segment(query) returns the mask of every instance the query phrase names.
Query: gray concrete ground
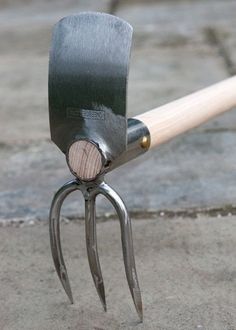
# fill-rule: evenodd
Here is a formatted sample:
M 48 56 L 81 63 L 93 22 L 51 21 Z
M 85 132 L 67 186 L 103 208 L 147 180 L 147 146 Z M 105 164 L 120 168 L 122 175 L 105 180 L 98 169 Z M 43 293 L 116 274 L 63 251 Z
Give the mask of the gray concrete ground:
M 131 116 L 189 93 L 225 78 L 235 70 L 236 57 L 235 18 L 235 1 L 144 1 L 131 1 L 121 2 L 116 6 L 108 1 L 97 2 L 91 1 L 68 1 L 66 7 L 64 1 L 34 1 L 31 5 L 12 1 L 12 6 L 3 5 L 0 14 L 0 36 L 1 40 L 0 51 L 0 96 L 1 100 L 0 141 L 0 165 L 2 174 L 0 178 L 0 219 L 34 217 L 46 219 L 50 198 L 57 187 L 68 178 L 68 170 L 63 156 L 49 140 L 47 100 L 47 80 L 48 52 L 52 26 L 62 16 L 84 10 L 98 10 L 115 13 L 128 20 L 134 27 L 134 43 L 131 62 L 128 103 L 128 114 Z M 236 112 L 232 111 L 189 133 L 182 136 L 172 142 L 117 170 L 108 176 L 108 180 L 123 196 L 131 210 L 183 209 L 191 207 L 209 208 L 234 204 L 236 195 L 235 180 L 236 171 L 235 152 L 235 128 Z M 74 201 L 68 207 L 67 215 L 73 216 L 77 214 L 77 205 Z M 109 210 L 100 203 L 102 213 Z M 79 207 L 79 214 L 82 215 L 83 209 Z
M 235 247 L 236 233 L 236 217 L 218 218 L 200 217 L 196 219 L 175 218 L 171 220 L 164 218 L 133 220 L 134 245 L 144 308 L 144 324 L 139 324 L 127 285 L 123 266 L 118 221 L 99 222 L 98 229 L 99 250 L 106 289 L 108 312 L 104 312 L 95 291 L 89 271 L 85 247 L 84 226 L 83 222 L 75 221 L 62 225 L 63 245 L 75 301 L 75 305 L 70 305 L 60 285 L 51 262 L 48 234 L 48 226 L 42 223 L 32 226 L 9 227 L 1 228 L 0 239 L 1 270 L 0 275 L 1 290 L 0 299 L 0 329 L 5 330 L 27 330 L 104 329 L 118 329 L 187 330 L 191 329 L 218 330 L 234 330 L 236 323 L 236 315 L 235 311 L 236 301 L 235 289 L 236 281 Z
M 206 329 L 227 330 L 236 329 L 235 280 L 236 276 L 234 247 L 235 237 L 236 191 L 236 134 L 236 111 L 232 111 L 188 133 L 126 165 L 109 174 L 107 180 L 122 196 L 132 214 L 138 267 L 145 309 L 145 321 L 143 325 L 136 324 L 136 317 L 124 278 L 118 225 L 112 218 L 113 210 L 102 199 L 98 201 L 99 214 L 102 221 L 98 224 L 99 244 L 107 290 L 109 312 L 105 315 L 102 311 L 91 281 L 86 260 L 83 222 L 73 222 L 63 226 L 65 251 L 77 302 L 72 308 L 63 294 L 52 266 L 46 221 L 52 195 L 59 186 L 71 178 L 64 157 L 50 141 L 49 135 L 47 101 L 47 71 L 51 29 L 54 23 L 63 16 L 81 11 L 97 10 L 115 14 L 129 21 L 134 27 L 134 39 L 130 70 L 128 105 L 128 115 L 132 116 L 187 94 L 236 73 L 236 41 L 235 0 L 121 1 L 63 0 L 1 0 L 0 5 L 0 222 L 0 265 L 0 329 L 144 329 Z M 71 197 L 62 210 L 65 218 L 83 217 L 82 197 Z

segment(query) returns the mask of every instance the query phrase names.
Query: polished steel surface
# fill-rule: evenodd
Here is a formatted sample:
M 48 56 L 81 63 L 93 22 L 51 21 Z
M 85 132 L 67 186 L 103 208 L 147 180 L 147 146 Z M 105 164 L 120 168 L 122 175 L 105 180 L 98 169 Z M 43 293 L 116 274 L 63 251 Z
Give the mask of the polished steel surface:
M 95 201 L 96 195 L 92 193 L 86 194 L 85 201 L 85 218 L 86 240 L 87 252 L 89 264 L 93 280 L 98 294 L 102 304 L 105 311 L 107 310 L 104 284 L 99 260 L 97 244 L 96 227 L 96 216 Z
M 87 12 L 65 17 L 56 24 L 53 30 L 49 63 L 49 107 L 51 138 L 62 151 L 66 153 L 70 144 L 80 139 L 86 139 L 97 143 L 110 163 L 126 150 L 127 142 L 126 99 L 129 61 L 133 30 L 130 24 L 115 16 L 103 13 Z
M 61 207 L 65 198 L 73 191 L 77 189 L 77 181 L 70 181 L 61 187 L 57 192 L 54 197 L 52 201 L 49 218 L 49 228 L 51 248 L 52 255 L 55 267 L 59 278 L 72 304 L 73 302 L 73 298 L 68 276 L 67 271 L 63 257 L 61 246 L 60 233 L 60 221 L 59 223 Z
M 131 223 L 125 204 L 117 193 L 103 181 L 104 174 L 147 151 L 150 144 L 150 134 L 147 127 L 140 121 L 133 118 L 126 120 L 126 101 L 128 70 L 132 35 L 132 28 L 128 23 L 117 17 L 102 13 L 88 12 L 66 17 L 59 21 L 54 28 L 50 53 L 49 68 L 49 110 L 51 137 L 55 144 L 68 156 L 69 147 L 78 140 L 86 140 L 96 145 L 102 156 L 103 161 L 101 171 L 90 181 L 82 181 L 78 178 L 65 184 L 55 195 L 51 207 L 49 219 L 50 237 L 52 254 L 56 270 L 63 287 L 72 304 L 73 298 L 66 267 L 63 257 L 60 236 L 60 213 L 61 207 L 66 197 L 75 190 L 81 191 L 85 201 L 85 223 L 87 252 L 90 269 L 95 286 L 104 309 L 106 312 L 106 300 L 103 279 L 98 254 L 96 228 L 96 197 L 100 194 L 105 196 L 116 210 L 120 223 L 124 265 L 129 288 L 138 314 L 142 322 L 143 316 L 141 295 L 136 270 L 133 246 Z
M 120 221 L 121 235 L 123 253 L 123 257 L 125 266 L 126 275 L 131 294 L 135 305 L 136 310 L 139 316 L 141 321 L 143 320 L 143 315 L 141 294 L 138 281 L 135 262 L 133 244 L 132 234 L 131 221 L 126 207 L 123 201 L 119 195 L 108 185 L 103 182 L 95 189 L 99 193 L 105 196 L 111 202 L 115 209 L 117 213 L 118 217 Z
M 127 136 L 128 140 L 127 141 L 127 149 L 118 157 L 113 162 L 107 169 L 106 172 L 108 172 L 128 162 L 133 159 L 134 159 L 148 151 L 150 146 L 151 140 L 151 138 L 149 130 L 145 124 L 141 121 L 135 118 L 129 118 L 127 121 L 128 125 Z M 142 142 L 145 140 L 145 143 Z
M 96 225 L 96 210 L 95 206 L 96 196 L 100 194 L 105 196 L 110 201 L 117 213 L 120 223 L 123 254 L 126 275 L 129 287 L 135 307 L 141 321 L 143 320 L 142 302 L 136 269 L 133 246 L 131 222 L 125 205 L 123 201 L 120 197 L 111 187 L 101 180 L 90 183 L 81 182 L 78 180 L 74 180 L 69 182 L 59 189 L 52 202 L 49 220 L 50 236 L 52 256 L 57 273 L 64 289 L 73 304 L 73 298 L 66 267 L 63 257 L 61 246 L 60 233 L 60 211 L 64 200 L 70 193 L 76 190 L 80 190 L 84 196 L 85 202 L 85 217 L 86 239 L 88 259 L 93 280 L 104 309 L 106 312 L 106 303 L 104 286 L 97 248 Z

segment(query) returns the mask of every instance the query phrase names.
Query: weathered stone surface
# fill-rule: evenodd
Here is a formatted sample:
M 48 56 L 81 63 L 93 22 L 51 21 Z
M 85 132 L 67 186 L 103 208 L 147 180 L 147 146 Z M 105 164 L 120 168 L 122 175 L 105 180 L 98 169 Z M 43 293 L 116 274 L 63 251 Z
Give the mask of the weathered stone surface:
M 236 8 L 236 4 L 234 0 L 222 1 L 221 0 L 215 1 L 184 1 L 149 1 L 147 6 L 147 1 L 122 1 L 116 13 L 117 15 L 122 17 L 135 26 L 149 28 L 154 25 L 156 26 L 157 30 L 164 30 L 188 36 L 191 36 L 202 31 L 206 27 L 211 26 L 224 27 L 229 25 L 230 23 L 235 25 L 234 13 Z
M 179 3 L 160 3 L 146 6 L 134 4 L 121 6 L 117 13 L 125 18 L 135 25 L 135 37 L 134 50 L 132 56 L 129 89 L 129 101 L 128 114 L 131 116 L 162 104 L 225 78 L 227 74 L 224 62 L 215 48 L 208 44 L 204 29 L 211 25 L 213 18 L 221 16 L 217 23 L 217 29 L 221 31 L 222 39 L 225 33 L 230 33 L 230 49 L 234 49 L 234 40 L 232 32 L 234 24 L 232 10 L 234 3 L 229 1 L 222 12 L 222 4 L 217 2 L 212 13 L 212 4 L 177 2 Z M 57 8 L 57 12 L 48 4 L 47 16 L 42 10 L 37 12 L 35 6 L 29 6 L 23 10 L 19 8 L 18 10 L 2 11 L 1 15 L 1 24 L 0 73 L 2 78 L 0 83 L 1 111 L 0 129 L 1 133 L 0 141 L 9 144 L 35 141 L 49 138 L 47 107 L 47 85 L 48 53 L 52 25 L 61 17 L 76 10 L 94 9 L 104 10 L 108 9 L 108 1 L 97 4 L 81 2 L 73 7 L 74 1 L 65 9 Z M 231 112 L 219 119 L 213 120 L 206 128 L 233 129 L 235 120 L 236 112 Z M 150 10 L 151 16 L 147 24 L 145 10 Z M 189 13 L 194 10 L 197 20 L 192 20 Z M 180 33 L 184 32 L 191 33 L 192 38 L 187 38 Z M 166 19 L 160 20 L 158 15 L 165 15 Z M 174 28 L 174 24 L 180 28 Z
M 10 144 L 10 145 L 22 143 L 27 144 L 33 141 L 44 139 L 48 139 L 50 135 L 49 131 L 47 102 L 47 73 L 48 59 L 46 56 L 42 57 L 38 56 L 28 56 L 22 53 L 20 58 L 6 55 L 0 57 L 0 72 L 2 78 L 0 84 L 0 96 L 1 100 L 0 109 L 1 113 L 0 128 L 0 139 L 1 143 Z
M 0 278 L 0 329 L 5 330 L 33 330 L 100 329 L 108 330 L 133 329 L 155 330 L 160 329 L 171 330 L 208 329 L 225 330 L 234 329 L 236 323 L 235 304 L 236 268 L 235 261 L 236 217 L 227 218 L 171 219 L 142 220 L 133 222 L 133 233 L 137 267 L 144 305 L 144 324 L 137 324 L 138 320 L 127 285 L 122 258 L 120 239 L 120 231 L 118 221 L 102 222 L 97 226 L 100 255 L 107 297 L 108 312 L 104 313 L 92 281 L 88 265 L 85 243 L 84 226 L 82 222 L 62 225 L 63 248 L 75 301 L 75 305 L 70 305 L 54 270 L 49 250 L 48 226 L 42 224 L 20 228 L 8 227 L 0 229 L 0 253 L 1 257 Z
M 219 34 L 219 38 L 221 38 L 222 43 L 224 47 L 228 57 L 230 68 L 232 72 L 232 74 L 236 75 L 236 29 L 235 25 L 228 26 L 227 33 L 224 34 L 220 33 Z
M 53 192 L 70 177 L 64 157 L 49 141 L 47 94 L 48 51 L 52 26 L 60 17 L 79 10 L 108 10 L 111 2 L 105 1 L 97 3 L 93 1 L 67 2 L 60 2 L 56 8 L 54 4 L 44 2 L 22 7 L 13 6 L 0 11 L 1 30 L 0 67 L 0 114 L 0 166 L 1 170 L 0 183 L 0 216 L 5 219 L 37 217 L 41 219 L 47 218 L 50 203 Z M 235 60 L 234 8 L 236 2 L 228 0 L 226 4 L 221 1 L 198 1 L 168 1 L 144 3 L 140 2 L 124 2 L 118 7 L 117 14 L 131 22 L 135 28 L 134 47 L 132 55 L 128 102 L 128 115 L 132 116 L 197 90 L 225 78 L 228 74 L 224 59 L 219 53 L 218 45 L 213 45 L 206 33 L 206 28 L 215 28 Z M 235 132 L 236 112 L 232 111 L 189 134 L 184 136 L 109 174 L 107 180 L 120 192 L 131 211 L 142 210 L 178 209 L 196 207 L 220 207 L 226 204 L 234 204 L 236 199 L 235 176 Z M 83 215 L 83 204 L 81 196 L 79 207 L 76 194 L 64 208 L 64 215 Z M 109 205 L 100 200 L 98 204 L 100 213 L 111 211 Z
M 236 137 L 235 132 L 229 132 L 225 133 L 194 133 L 183 135 L 158 149 L 152 151 L 141 159 L 135 161 L 118 170 L 121 178 L 127 175 L 128 180 L 124 180 L 123 184 L 114 181 L 115 186 L 123 188 L 119 191 L 125 192 L 125 199 L 131 210 L 136 209 L 178 209 L 196 207 L 215 207 L 218 205 L 235 204 L 235 197 L 236 191 L 235 182 L 236 178 L 235 173 L 235 157 L 236 153 L 235 142 Z M 132 194 L 132 189 L 136 192 Z M 146 161 L 143 160 L 147 157 Z
M 6 2 L 6 5 L 11 4 L 10 8 L 0 11 L 0 38 L 1 42 L 0 51 L 0 74 L 1 78 L 0 83 L 0 133 L 0 142 L 9 144 L 20 143 L 28 143 L 49 138 L 47 89 L 48 71 L 48 56 L 52 27 L 58 20 L 67 15 L 87 10 L 108 11 L 110 2 L 107 0 L 97 2 L 91 1 L 73 1 L 60 1 L 56 6 L 54 1 L 51 3 L 47 1 L 34 1 L 30 5 L 26 1 L 21 2 L 21 6 L 16 6 L 16 2 Z
M 134 50 L 132 55 L 130 71 L 128 102 L 129 103 L 128 112 L 128 116 L 133 116 L 169 102 L 208 86 L 227 77 L 224 65 L 219 57 L 215 55 L 214 51 L 207 45 L 202 44 L 197 47 L 189 45 L 185 47 L 163 48 L 154 48 L 150 47 Z
M 0 171 L 0 256 L 0 329 L 6 330 L 123 329 L 187 329 L 235 329 L 235 232 L 235 216 L 222 217 L 207 218 L 197 213 L 197 219 L 164 218 L 133 221 L 133 233 L 137 264 L 144 305 L 144 324 L 137 324 L 137 319 L 126 282 L 121 255 L 120 233 L 118 221 L 99 222 L 97 228 L 100 253 L 105 282 L 108 306 L 108 314 L 103 312 L 89 273 L 86 253 L 83 221 L 62 224 L 63 247 L 76 304 L 70 306 L 55 273 L 50 255 L 48 228 L 46 223 L 34 224 L 37 219 L 47 219 L 53 193 L 64 183 L 71 178 L 63 155 L 49 140 L 47 104 L 47 70 L 51 28 L 58 19 L 68 14 L 84 10 L 109 11 L 111 2 L 86 0 L 50 1 L 2 0 L 0 4 Z M 132 23 L 135 29 L 129 90 L 129 116 L 140 113 L 225 78 L 229 72 L 226 61 L 219 50 L 219 45 L 212 42 L 206 32 L 209 27 L 217 31 L 233 62 L 236 63 L 235 0 L 179 1 L 129 1 L 120 1 L 117 13 Z M 155 218 L 158 210 L 176 211 L 182 209 L 185 215 L 192 208 L 221 208 L 227 205 L 235 205 L 236 195 L 236 149 L 235 110 L 188 134 L 182 136 L 109 174 L 106 179 L 122 196 L 130 211 L 155 211 L 151 216 Z M 79 194 L 74 193 L 65 204 L 61 213 L 66 217 L 84 215 L 84 202 Z M 106 201 L 98 198 L 98 214 L 114 212 Z M 18 225 L 3 228 L 16 220 Z
M 67 0 L 66 2 L 62 0 L 53 1 L 43 0 L 37 1 L 39 0 L 1 0 L 0 8 L 5 16 L 8 12 L 12 12 L 11 13 L 12 18 L 16 9 L 20 14 L 25 13 L 26 15 L 31 12 L 35 15 L 40 14 L 45 17 L 51 12 L 51 15 L 59 10 L 64 10 L 64 11 L 72 9 L 80 11 L 91 10 L 102 10 L 106 11 L 110 5 L 111 0 L 101 0 L 98 2 L 91 0 Z M 46 8 L 47 12 L 43 12 Z
M 232 60 L 236 65 L 236 59 L 233 51 L 236 38 L 234 32 L 236 27 L 234 15 L 235 2 L 229 1 L 226 6 L 222 1 L 213 3 L 209 2 L 188 2 L 184 1 L 172 2 L 150 2 L 148 7 L 145 3 L 131 1 L 120 6 L 116 13 L 134 25 L 134 49 L 131 63 L 129 105 L 129 114 L 133 115 L 173 100 L 226 78 L 229 72 L 226 61 L 218 45 L 213 45 L 207 32 L 209 28 L 215 29 L 222 43 L 226 43 L 226 47 Z M 236 111 L 231 111 L 201 127 L 200 130 L 218 129 L 235 129 Z M 195 19 L 191 19 L 193 11 Z M 145 12 L 149 10 L 149 16 Z
M 236 168 L 235 157 L 236 153 L 235 132 L 219 132 L 217 133 L 193 133 L 184 135 L 128 164 L 107 175 L 107 180 L 122 196 L 130 211 L 157 210 L 176 210 L 190 208 L 218 207 L 228 205 L 235 205 L 236 195 Z M 0 218 L 29 218 L 36 217 L 45 220 L 48 216 L 49 208 L 53 193 L 64 183 L 71 178 L 63 155 L 53 144 L 46 143 L 36 144 L 25 149 L 19 148 L 5 149 L 1 150 L 0 159 L 1 174 L 0 181 Z M 64 208 L 65 216 L 84 216 L 84 202 L 79 193 L 74 193 L 72 198 L 67 201 Z M 98 199 L 98 213 L 114 212 L 110 205 L 102 199 Z

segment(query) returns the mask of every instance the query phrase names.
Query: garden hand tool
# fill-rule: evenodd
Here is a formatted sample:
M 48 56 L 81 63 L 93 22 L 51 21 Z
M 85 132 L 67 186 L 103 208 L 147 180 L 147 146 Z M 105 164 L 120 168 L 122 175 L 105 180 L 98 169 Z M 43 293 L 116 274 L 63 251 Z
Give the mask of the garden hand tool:
M 69 16 L 58 22 L 54 28 L 50 53 L 49 70 L 49 106 L 51 138 L 66 156 L 67 163 L 75 179 L 67 183 L 55 194 L 51 207 L 49 220 L 51 248 L 56 271 L 65 290 L 72 304 L 73 298 L 66 268 L 62 253 L 60 238 L 60 212 L 63 201 L 71 192 L 78 190 L 82 192 L 85 202 L 85 218 L 87 253 L 93 280 L 105 311 L 106 303 L 104 285 L 98 255 L 96 233 L 96 215 L 95 202 L 97 195 L 102 194 L 109 200 L 116 210 L 120 222 L 123 253 L 126 275 L 130 291 L 140 320 L 143 318 L 141 295 L 136 271 L 133 247 L 131 224 L 125 204 L 117 193 L 105 183 L 104 176 L 108 172 L 151 149 L 196 126 L 236 106 L 236 76 L 198 92 L 130 119 L 126 119 L 126 93 L 128 70 L 132 33 L 132 27 L 126 22 L 114 16 L 106 14 L 93 12 Z
M 58 191 L 53 200 L 50 215 L 50 232 L 52 253 L 56 269 L 62 284 L 69 298 L 73 302 L 72 294 L 61 249 L 59 223 L 61 205 L 66 196 L 74 190 L 80 190 L 84 196 L 85 204 L 86 240 L 89 263 L 94 283 L 103 306 L 106 311 L 105 292 L 97 248 L 95 214 L 95 199 L 98 194 L 104 195 L 113 205 L 118 215 L 120 221 L 123 252 L 126 274 L 131 294 L 140 319 L 142 319 L 142 304 L 135 263 L 130 219 L 124 203 L 117 193 L 105 183 L 103 178 L 105 173 L 119 156 L 125 152 L 127 143 L 126 96 L 126 89 L 131 42 L 132 28 L 129 24 L 114 16 L 97 13 L 84 13 L 64 18 L 55 26 L 52 39 L 49 68 L 49 102 L 50 124 L 52 139 L 66 155 L 68 164 L 71 171 L 75 176 L 76 180 L 69 182 Z

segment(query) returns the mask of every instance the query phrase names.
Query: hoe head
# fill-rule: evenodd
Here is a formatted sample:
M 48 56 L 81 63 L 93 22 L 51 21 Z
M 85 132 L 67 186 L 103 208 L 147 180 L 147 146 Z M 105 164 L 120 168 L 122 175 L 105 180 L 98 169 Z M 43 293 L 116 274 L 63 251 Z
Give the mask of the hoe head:
M 49 73 L 49 104 L 51 136 L 56 145 L 66 154 L 69 167 L 77 179 L 65 184 L 56 194 L 52 202 L 49 219 L 51 247 L 53 259 L 58 276 L 71 302 L 73 302 L 72 292 L 62 252 L 60 236 L 60 212 L 64 199 L 73 191 L 80 190 L 84 196 L 85 204 L 85 220 L 87 253 L 92 276 L 100 299 L 105 311 L 106 307 L 105 291 L 98 253 L 96 234 L 96 211 L 95 204 L 96 198 L 100 193 L 107 198 L 115 208 L 120 221 L 123 252 L 126 275 L 129 287 L 136 309 L 142 321 L 142 303 L 135 263 L 132 238 L 131 223 L 125 204 L 116 192 L 104 182 L 102 175 L 127 149 L 126 95 L 128 70 L 132 33 L 132 29 L 130 25 L 121 19 L 107 14 L 97 13 L 84 13 L 64 18 L 56 25 L 54 29 L 50 54 Z
M 69 148 L 75 141 L 84 140 L 95 143 L 105 156 L 104 166 L 110 163 L 126 150 L 127 142 L 126 97 L 128 71 L 132 34 L 132 27 L 126 22 L 114 16 L 102 13 L 89 12 L 70 16 L 64 18 L 55 25 L 52 38 L 49 66 L 49 108 L 51 137 L 54 143 L 61 149 L 63 153 L 67 153 Z

